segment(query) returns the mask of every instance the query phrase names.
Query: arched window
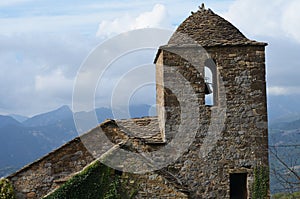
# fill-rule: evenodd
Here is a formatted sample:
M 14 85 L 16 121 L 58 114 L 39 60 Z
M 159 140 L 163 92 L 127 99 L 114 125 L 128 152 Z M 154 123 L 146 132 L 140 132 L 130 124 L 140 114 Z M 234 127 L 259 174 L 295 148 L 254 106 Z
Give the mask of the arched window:
M 210 106 L 218 105 L 217 104 L 217 96 L 218 92 L 217 91 L 218 87 L 217 82 L 217 74 L 216 65 L 213 59 L 207 59 L 205 62 L 204 72 L 205 90 L 205 105 Z
M 212 106 L 214 105 L 213 90 L 212 82 L 212 78 L 213 78 L 211 70 L 207 67 L 205 66 L 204 70 L 205 72 L 205 79 L 204 77 L 205 84 L 205 105 Z

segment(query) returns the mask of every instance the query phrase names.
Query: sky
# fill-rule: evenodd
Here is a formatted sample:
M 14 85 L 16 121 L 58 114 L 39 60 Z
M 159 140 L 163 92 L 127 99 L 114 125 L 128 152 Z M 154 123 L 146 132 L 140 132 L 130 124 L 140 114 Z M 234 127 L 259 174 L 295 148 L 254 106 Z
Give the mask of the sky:
M 300 83 L 299 79 L 300 69 L 299 59 L 300 51 L 300 28 L 299 24 L 300 18 L 300 0 L 201 0 L 182 1 L 176 0 L 125 0 L 121 1 L 111 0 L 59 0 L 12 0 L 0 2 L 0 114 L 18 114 L 31 116 L 57 108 L 65 104 L 71 106 L 73 88 L 76 77 L 81 65 L 90 53 L 96 46 L 120 33 L 141 28 L 162 28 L 174 31 L 178 25 L 204 2 L 206 7 L 211 8 L 214 12 L 228 20 L 241 30 L 248 38 L 269 43 L 266 49 L 267 55 L 267 76 L 268 96 L 300 97 Z M 101 80 L 97 91 L 96 107 L 109 106 L 111 96 L 109 92 L 112 88 L 101 86 Z M 153 87 L 147 86 L 135 95 L 135 103 L 153 103 L 155 99 Z M 132 55 L 132 60 L 136 60 L 136 64 L 151 63 L 156 50 L 152 49 L 141 54 Z M 102 83 L 109 85 L 111 80 L 117 75 L 118 61 L 112 65 L 112 69 L 102 81 Z M 151 73 L 154 79 L 154 71 L 139 74 L 141 78 Z

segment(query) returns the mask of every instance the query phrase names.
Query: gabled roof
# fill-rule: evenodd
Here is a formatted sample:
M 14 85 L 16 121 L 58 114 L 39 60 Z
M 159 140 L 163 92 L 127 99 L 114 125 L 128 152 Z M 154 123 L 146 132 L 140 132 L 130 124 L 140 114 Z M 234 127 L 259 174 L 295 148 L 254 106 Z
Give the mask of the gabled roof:
M 251 40 L 247 38 L 234 26 L 232 24 L 209 9 L 205 9 L 203 4 L 199 10 L 191 15 L 182 23 L 179 26 L 176 31 L 172 36 L 167 45 L 184 45 L 196 43 L 204 47 L 208 46 L 229 45 L 245 45 L 249 44 L 256 45 L 266 45 L 266 43 L 258 42 Z
M 38 197 L 46 194 L 51 191 L 56 187 L 64 183 L 68 180 L 85 166 L 90 164 L 94 160 L 99 157 L 103 157 L 110 154 L 114 156 L 114 152 L 121 148 L 133 152 L 141 153 L 156 150 L 162 147 L 166 144 L 163 139 L 160 131 L 157 117 L 146 117 L 142 118 L 138 118 L 118 120 L 107 120 L 97 126 L 81 136 L 77 137 L 41 158 L 27 165 L 18 171 L 8 176 L 7 178 L 13 181 L 17 193 L 27 194 L 27 190 L 23 187 L 33 186 L 31 188 L 36 190 L 35 192 Z M 111 143 L 106 146 L 105 143 L 99 142 L 99 139 L 103 133 L 107 136 Z M 41 184 L 45 184 L 44 179 L 50 179 L 48 183 L 48 188 L 40 189 Z M 25 177 L 28 179 L 33 179 L 30 185 L 21 182 Z M 66 169 L 51 169 L 54 168 L 62 168 L 62 165 L 76 165 Z M 186 192 L 184 186 L 179 185 L 175 187 L 182 192 Z M 42 172 L 50 168 L 52 172 Z M 167 175 L 165 171 L 161 174 Z M 99 144 L 103 144 L 105 146 L 99 146 Z
M 206 47 L 221 46 L 245 46 L 249 45 L 260 46 L 266 46 L 268 43 L 254 41 L 249 39 L 242 34 L 236 27 L 226 20 L 213 12 L 211 9 L 205 9 L 203 3 L 197 12 L 193 12 L 185 21 L 181 23 L 177 29 L 171 37 L 167 45 L 160 46 L 154 59 L 155 64 L 162 50 L 173 52 L 169 49 L 178 48 L 199 48 L 199 45 L 205 49 Z
M 164 144 L 165 142 L 162 137 L 162 134 L 159 128 L 159 124 L 158 119 L 157 117 L 145 117 L 143 118 L 137 118 L 121 120 L 116 120 L 118 127 L 128 135 L 128 136 L 135 137 L 145 140 L 146 143 L 151 144 Z

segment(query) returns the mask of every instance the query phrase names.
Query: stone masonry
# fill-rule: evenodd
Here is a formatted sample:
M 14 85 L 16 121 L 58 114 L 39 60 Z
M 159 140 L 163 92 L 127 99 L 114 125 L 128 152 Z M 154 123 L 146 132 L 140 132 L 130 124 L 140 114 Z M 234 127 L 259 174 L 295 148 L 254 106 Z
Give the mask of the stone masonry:
M 187 120 L 190 126 L 199 123 L 195 138 L 188 151 L 173 164 L 168 166 L 168 170 L 187 186 L 190 193 L 191 198 L 234 198 L 236 194 L 241 194 L 237 198 L 251 198 L 253 179 L 253 171 L 254 167 L 268 166 L 268 145 L 265 72 L 265 48 L 267 44 L 250 40 L 243 35 L 231 24 L 208 9 L 201 8 L 198 12 L 194 13 L 179 26 L 167 45 L 161 47 L 155 60 L 156 64 L 156 75 L 159 86 L 157 88 L 157 104 L 165 108 L 158 110 L 159 116 L 164 125 L 163 129 L 168 145 L 178 133 L 183 120 Z M 204 66 L 212 70 L 213 105 L 205 105 L 205 72 Z M 232 174 L 242 174 L 246 175 L 244 193 L 230 193 L 234 188 L 230 187 Z M 183 110 L 186 103 L 190 104 L 194 103 L 200 105 L 189 111 L 198 113 L 198 117 L 193 116 L 189 118 Z M 184 92 L 188 86 L 192 87 L 192 92 Z M 179 83 L 180 75 L 184 81 Z
M 169 164 L 147 173 L 141 174 L 122 173 L 122 177 L 139 184 L 136 198 L 200 198 L 250 199 L 253 192 L 252 188 L 254 181 L 254 168 L 268 167 L 268 139 L 265 71 L 265 43 L 249 40 L 233 25 L 210 10 L 202 6 L 182 23 L 170 39 L 167 45 L 160 47 L 154 61 L 156 65 L 156 77 L 157 85 L 156 92 L 158 117 L 123 120 L 116 121 L 108 120 L 89 132 L 71 141 L 40 159 L 8 177 L 15 189 L 18 198 L 41 198 L 58 187 L 99 157 L 103 157 L 107 151 L 111 151 L 111 157 L 115 157 L 119 148 L 143 155 L 166 148 L 167 153 L 159 157 L 149 155 L 159 166 L 160 161 L 170 160 Z M 111 143 L 97 151 L 98 140 L 101 133 L 105 133 Z M 144 162 L 138 163 L 131 157 L 119 156 L 124 163 L 130 163 L 134 166 L 145 166 Z M 90 141 L 91 145 L 87 151 L 84 140 Z M 207 71 L 212 71 L 208 82 Z M 105 155 L 106 160 L 110 161 L 109 155 Z M 210 96 L 210 104 L 206 101 Z

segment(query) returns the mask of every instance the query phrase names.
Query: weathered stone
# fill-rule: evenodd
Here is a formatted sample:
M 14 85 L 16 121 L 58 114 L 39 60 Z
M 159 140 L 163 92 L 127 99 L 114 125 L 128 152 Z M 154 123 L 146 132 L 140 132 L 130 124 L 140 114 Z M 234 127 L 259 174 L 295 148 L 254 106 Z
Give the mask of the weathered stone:
M 267 145 L 268 141 L 267 132 L 266 88 L 265 75 L 265 43 L 257 42 L 246 38 L 240 31 L 227 21 L 214 13 L 210 9 L 206 10 L 203 6 L 199 11 L 194 13 L 183 22 L 171 38 L 167 45 L 160 48 L 155 59 L 156 69 L 158 118 L 147 118 L 123 120 L 108 120 L 82 136 L 74 139 L 46 156 L 27 166 L 9 177 L 13 184 L 18 198 L 40 198 L 61 185 L 77 172 L 109 150 L 113 144 L 118 147 L 138 154 L 142 152 L 149 154 L 162 148 L 176 139 L 180 139 L 175 148 L 167 148 L 166 153 L 159 157 L 149 155 L 153 162 L 161 162 L 170 160 L 168 166 L 142 175 L 125 173 L 121 175 L 122 179 L 129 180 L 129 184 L 139 184 L 136 198 L 230 198 L 230 175 L 234 173 L 246 173 L 247 179 L 248 199 L 251 195 L 251 188 L 253 181 L 253 169 L 258 165 L 267 165 L 268 161 Z M 121 153 L 116 152 L 112 154 L 120 158 L 122 164 L 117 167 L 123 169 L 123 163 L 131 163 L 132 169 L 149 168 L 145 162 L 138 162 L 132 157 L 123 157 Z M 206 69 L 211 71 L 212 104 L 207 104 L 206 88 Z M 97 139 L 98 132 L 104 132 L 111 142 L 99 149 Z M 174 162 L 171 157 L 180 153 L 182 155 Z M 193 128 L 195 135 L 189 137 L 189 128 Z M 82 139 L 89 142 L 90 146 L 84 146 Z M 184 121 L 187 128 L 181 128 Z M 179 146 L 188 146 L 181 150 Z
M 31 198 L 36 198 L 36 196 L 35 192 L 29 192 L 31 193 L 27 193 L 26 196 L 26 197 L 30 199 Z

